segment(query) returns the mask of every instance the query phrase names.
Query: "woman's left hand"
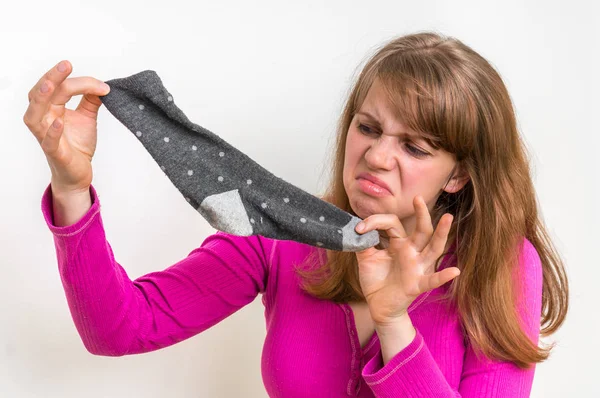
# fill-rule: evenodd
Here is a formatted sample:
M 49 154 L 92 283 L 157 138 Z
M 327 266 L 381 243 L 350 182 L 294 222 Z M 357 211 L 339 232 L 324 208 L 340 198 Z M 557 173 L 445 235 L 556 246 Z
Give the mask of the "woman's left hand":
M 372 247 L 356 253 L 358 263 L 360 284 L 370 310 L 371 316 L 377 326 L 386 326 L 405 315 L 409 306 L 420 294 L 441 286 L 460 274 L 458 267 L 449 267 L 434 273 L 436 260 L 441 256 L 445 248 L 453 217 L 450 213 L 443 214 L 434 232 L 428 208 L 420 195 L 415 197 L 413 202 L 416 213 L 416 226 L 411 236 L 407 236 L 397 214 L 375 214 L 366 218 L 359 225 L 364 222 L 366 229 L 356 231 L 362 234 L 372 230 L 383 230 L 388 236 L 381 239 L 383 250 Z

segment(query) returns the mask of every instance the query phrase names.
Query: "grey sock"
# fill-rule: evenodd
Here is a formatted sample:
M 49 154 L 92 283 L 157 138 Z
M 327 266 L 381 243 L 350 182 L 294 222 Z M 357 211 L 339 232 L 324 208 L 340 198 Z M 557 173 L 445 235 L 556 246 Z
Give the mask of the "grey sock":
M 136 136 L 171 181 L 193 207 L 217 230 L 240 236 L 261 235 L 272 239 L 292 240 L 314 246 L 341 251 L 359 251 L 379 244 L 379 235 L 376 230 L 360 235 L 353 230 L 360 219 L 306 192 L 275 176 L 238 150 L 210 131 L 191 122 L 175 104 L 173 98 L 163 85 L 155 71 L 147 70 L 128 77 L 106 81 L 111 89 L 108 95 L 101 97 L 102 102 L 110 112 Z

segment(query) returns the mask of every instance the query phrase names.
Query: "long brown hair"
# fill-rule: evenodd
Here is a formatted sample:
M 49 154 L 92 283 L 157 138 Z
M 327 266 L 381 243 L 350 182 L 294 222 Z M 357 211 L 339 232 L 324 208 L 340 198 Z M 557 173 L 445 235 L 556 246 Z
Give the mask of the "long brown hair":
M 455 217 L 448 239 L 454 249 L 451 254 L 462 273 L 452 283 L 445 298 L 455 304 L 465 332 L 477 352 L 492 358 L 510 361 L 523 368 L 548 358 L 552 345 L 547 348 L 539 348 L 520 327 L 516 306 L 515 267 L 523 238 L 529 239 L 541 259 L 543 279 L 541 335 L 550 335 L 560 327 L 565 319 L 568 306 L 568 282 L 563 262 L 553 245 L 540 216 L 525 146 L 519 134 L 510 96 L 499 74 L 483 57 L 457 39 L 430 32 L 402 36 L 387 43 L 376 51 L 363 68 L 351 91 L 338 124 L 337 138 L 332 160 L 332 174 L 323 199 L 355 216 L 343 185 L 343 168 L 347 133 L 354 115 L 359 109 L 374 79 L 380 79 L 396 106 L 400 118 L 410 129 L 433 135 L 437 146 L 456 156 L 457 164 L 470 176 L 470 181 L 457 193 L 441 193 L 431 214 L 434 227 L 444 213 L 451 213 Z M 357 261 L 354 253 L 326 250 L 327 257 L 320 267 L 296 267 L 304 290 L 313 296 L 337 302 L 365 301 L 359 283 Z M 318 254 L 316 250 L 303 264 L 311 264 Z

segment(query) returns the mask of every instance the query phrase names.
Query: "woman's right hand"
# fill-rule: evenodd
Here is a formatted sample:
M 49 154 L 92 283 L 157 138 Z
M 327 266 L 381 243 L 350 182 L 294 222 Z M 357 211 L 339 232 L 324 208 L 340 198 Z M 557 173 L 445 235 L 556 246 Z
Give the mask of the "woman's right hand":
M 56 65 L 43 76 L 28 93 L 29 105 L 23 117 L 24 122 L 37 139 L 46 157 L 52 173 L 52 192 L 73 193 L 88 191 L 92 181 L 92 170 L 91 161 L 96 149 L 97 137 L 97 117 L 99 108 L 102 104 L 99 97 L 107 94 L 111 88 L 100 80 L 90 77 L 78 77 L 66 79 L 72 70 L 71 64 L 65 60 Z M 84 95 L 75 110 L 67 109 L 65 105 L 74 95 Z

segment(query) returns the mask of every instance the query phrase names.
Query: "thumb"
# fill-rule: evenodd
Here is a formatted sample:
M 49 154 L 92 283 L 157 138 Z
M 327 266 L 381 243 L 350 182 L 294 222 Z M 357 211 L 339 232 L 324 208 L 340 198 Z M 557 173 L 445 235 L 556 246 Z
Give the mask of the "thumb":
M 374 247 L 369 247 L 369 248 L 359 251 L 355 252 L 355 254 L 359 262 L 363 259 L 366 258 L 367 258 L 375 254 L 378 250 Z
M 102 104 L 102 102 L 98 96 L 93 94 L 85 94 L 82 98 L 76 109 L 76 111 L 80 112 L 87 116 L 95 118 L 97 117 L 98 111 Z

